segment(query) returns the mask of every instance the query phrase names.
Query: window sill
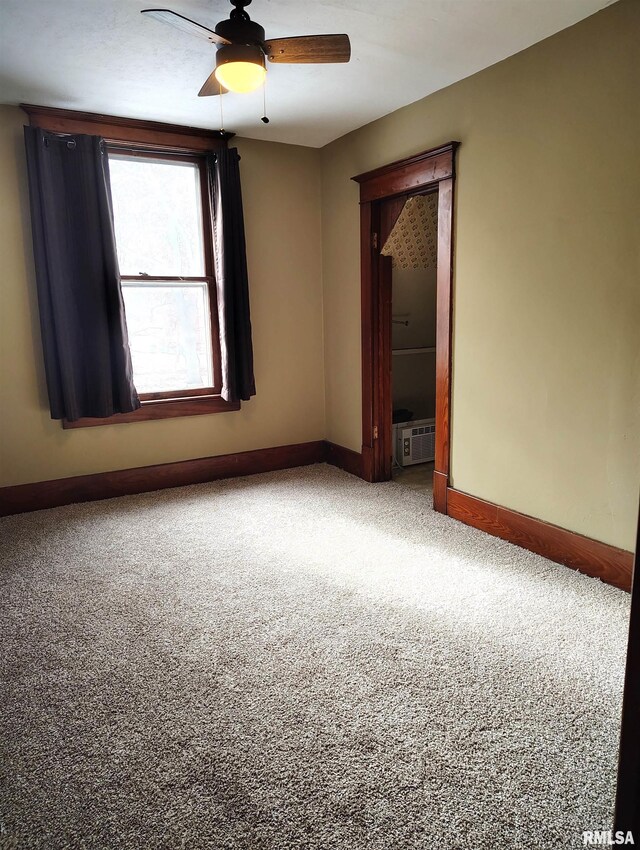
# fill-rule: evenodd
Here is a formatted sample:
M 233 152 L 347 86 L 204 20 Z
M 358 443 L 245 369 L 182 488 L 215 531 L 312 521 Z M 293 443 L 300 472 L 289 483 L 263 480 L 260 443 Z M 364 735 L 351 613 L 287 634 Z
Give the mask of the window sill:
M 219 413 L 239 410 L 241 406 L 240 402 L 227 402 L 219 396 L 194 396 L 188 398 L 165 400 L 150 400 L 141 402 L 142 407 L 132 413 L 118 414 L 103 418 L 84 418 L 73 421 L 62 420 L 63 429 L 72 429 L 108 425 L 122 424 L 187 416 Z

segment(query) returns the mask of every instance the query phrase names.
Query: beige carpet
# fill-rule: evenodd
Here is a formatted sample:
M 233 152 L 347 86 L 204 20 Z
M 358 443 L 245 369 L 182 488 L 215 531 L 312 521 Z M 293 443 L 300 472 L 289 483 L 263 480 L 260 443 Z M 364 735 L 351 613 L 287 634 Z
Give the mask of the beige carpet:
M 397 484 L 369 485 L 328 466 L 313 467 L 23 515 L 2 520 L 2 730 L 0 848 L 22 848 L 299 850 L 423 850 L 582 847 L 581 831 L 610 827 L 629 597 L 624 593 L 432 513 L 423 494 Z

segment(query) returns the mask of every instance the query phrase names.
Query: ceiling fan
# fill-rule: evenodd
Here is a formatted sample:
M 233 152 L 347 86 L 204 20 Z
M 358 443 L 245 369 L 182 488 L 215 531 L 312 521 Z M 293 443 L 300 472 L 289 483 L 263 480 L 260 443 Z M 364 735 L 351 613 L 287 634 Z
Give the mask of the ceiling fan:
M 245 9 L 253 0 L 230 0 L 233 7 L 229 18 L 219 22 L 213 30 L 168 9 L 145 9 L 142 13 L 187 32 L 207 39 L 217 47 L 216 67 L 199 91 L 198 96 L 222 95 L 229 91 L 245 93 L 254 90 L 264 83 L 266 78 L 266 68 L 265 57 L 274 63 L 304 64 L 315 63 L 341 63 L 349 61 L 351 53 L 350 39 L 346 34 L 312 35 L 265 40 L 265 29 L 251 19 Z

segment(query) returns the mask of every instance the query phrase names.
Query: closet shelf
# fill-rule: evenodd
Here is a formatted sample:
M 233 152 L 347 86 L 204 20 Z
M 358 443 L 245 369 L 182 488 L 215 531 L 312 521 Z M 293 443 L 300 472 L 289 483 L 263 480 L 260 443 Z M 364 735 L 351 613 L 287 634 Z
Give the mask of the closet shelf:
M 418 348 L 392 349 L 392 355 L 411 355 L 416 354 L 435 353 L 436 349 L 435 347 L 420 347 Z

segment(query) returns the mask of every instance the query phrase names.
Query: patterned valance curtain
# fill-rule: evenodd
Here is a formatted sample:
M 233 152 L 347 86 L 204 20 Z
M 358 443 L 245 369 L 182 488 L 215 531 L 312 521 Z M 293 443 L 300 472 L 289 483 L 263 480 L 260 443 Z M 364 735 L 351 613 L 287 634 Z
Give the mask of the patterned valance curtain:
M 29 183 L 32 229 L 41 331 L 51 418 L 72 420 L 88 417 L 106 417 L 135 410 L 141 406 L 134 385 L 114 234 L 108 160 L 103 140 L 90 135 L 60 135 L 32 127 L 24 127 Z
M 229 401 L 247 400 L 256 393 L 253 365 L 253 355 L 243 210 L 239 168 L 240 158 L 236 149 L 223 149 L 211 154 L 208 159 L 214 239 L 214 247 L 222 368 L 222 397 Z
M 437 267 L 438 198 L 438 192 L 429 194 L 411 197 L 406 202 L 386 242 L 381 251 L 382 255 L 392 257 L 394 267 L 405 270 L 410 269 L 432 269 Z

